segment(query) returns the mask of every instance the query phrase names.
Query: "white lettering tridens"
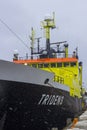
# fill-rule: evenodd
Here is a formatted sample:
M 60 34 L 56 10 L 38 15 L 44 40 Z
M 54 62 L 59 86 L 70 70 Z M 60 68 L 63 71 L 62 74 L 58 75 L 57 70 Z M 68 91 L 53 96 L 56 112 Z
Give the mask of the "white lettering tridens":
M 39 102 L 38 101 L 38 105 L 62 105 L 64 100 L 64 96 L 56 95 L 54 95 L 42 94 L 42 96 Z

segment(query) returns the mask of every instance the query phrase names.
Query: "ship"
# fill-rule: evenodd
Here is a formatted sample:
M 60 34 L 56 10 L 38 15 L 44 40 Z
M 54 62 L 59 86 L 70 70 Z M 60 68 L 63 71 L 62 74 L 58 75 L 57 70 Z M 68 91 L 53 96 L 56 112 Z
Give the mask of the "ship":
M 52 130 L 52 128 L 58 128 L 58 130 L 62 130 L 63 126 L 67 125 L 66 124 L 67 119 L 69 118 L 74 119 L 72 118 L 77 117 L 82 113 L 84 105 L 83 103 L 82 72 L 82 63 L 79 59 L 77 49 L 70 55 L 68 53 L 68 46 L 67 41 L 63 41 L 54 43 L 51 43 L 50 36 L 50 30 L 55 28 L 55 15 L 53 12 L 53 17 L 45 17 L 45 19 L 41 22 L 42 26 L 45 31 L 46 39 L 46 45 L 44 49 L 40 47 L 41 43 L 40 44 L 41 37 L 37 38 L 37 46 L 35 51 L 34 48 L 34 41 L 35 39 L 34 34 L 34 30 L 32 27 L 31 37 L 30 35 L 31 43 L 31 53 L 30 58 L 27 54 L 26 57 L 19 57 L 19 53 L 14 53 L 13 62 L 8 61 L 0 60 L 0 130 L 36 130 L 34 129 L 43 130 Z M 62 50 L 61 48 L 62 45 Z

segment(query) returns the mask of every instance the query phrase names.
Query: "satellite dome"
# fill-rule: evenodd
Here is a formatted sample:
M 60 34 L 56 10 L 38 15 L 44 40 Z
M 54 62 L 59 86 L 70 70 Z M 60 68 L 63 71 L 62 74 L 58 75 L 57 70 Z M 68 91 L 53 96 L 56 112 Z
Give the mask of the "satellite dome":
M 45 20 L 51 20 L 52 18 L 50 14 L 46 14 L 45 16 Z
M 14 51 L 14 54 L 18 54 L 18 50 L 16 48 Z

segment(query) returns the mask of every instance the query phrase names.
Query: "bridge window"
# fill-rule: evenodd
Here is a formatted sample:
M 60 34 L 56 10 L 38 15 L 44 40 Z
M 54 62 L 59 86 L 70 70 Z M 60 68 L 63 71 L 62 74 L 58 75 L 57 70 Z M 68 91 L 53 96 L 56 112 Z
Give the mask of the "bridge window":
M 31 64 L 33 65 L 31 66 L 36 68 L 37 66 L 37 64 Z
M 69 62 L 65 62 L 64 64 L 64 68 L 65 67 L 69 66 Z
M 29 64 L 27 65 L 31 66 L 33 65 Z
M 57 63 L 57 67 L 62 67 L 62 63 Z
M 51 67 L 53 68 L 56 67 L 56 63 L 51 63 Z
M 43 64 L 38 64 L 38 68 L 43 68 Z
M 48 68 L 49 66 L 48 62 L 47 64 L 46 62 L 44 65 L 44 68 Z
M 71 62 L 70 65 L 71 67 L 76 66 L 76 62 Z

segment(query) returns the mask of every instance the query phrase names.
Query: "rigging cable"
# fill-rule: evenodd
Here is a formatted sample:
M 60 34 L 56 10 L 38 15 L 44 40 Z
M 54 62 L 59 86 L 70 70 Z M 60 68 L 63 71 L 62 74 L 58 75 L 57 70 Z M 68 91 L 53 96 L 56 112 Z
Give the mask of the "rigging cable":
M 21 43 L 29 49 L 30 49 L 22 39 L 9 27 L 0 17 L 0 22 L 13 34 L 20 42 L 21 40 Z

